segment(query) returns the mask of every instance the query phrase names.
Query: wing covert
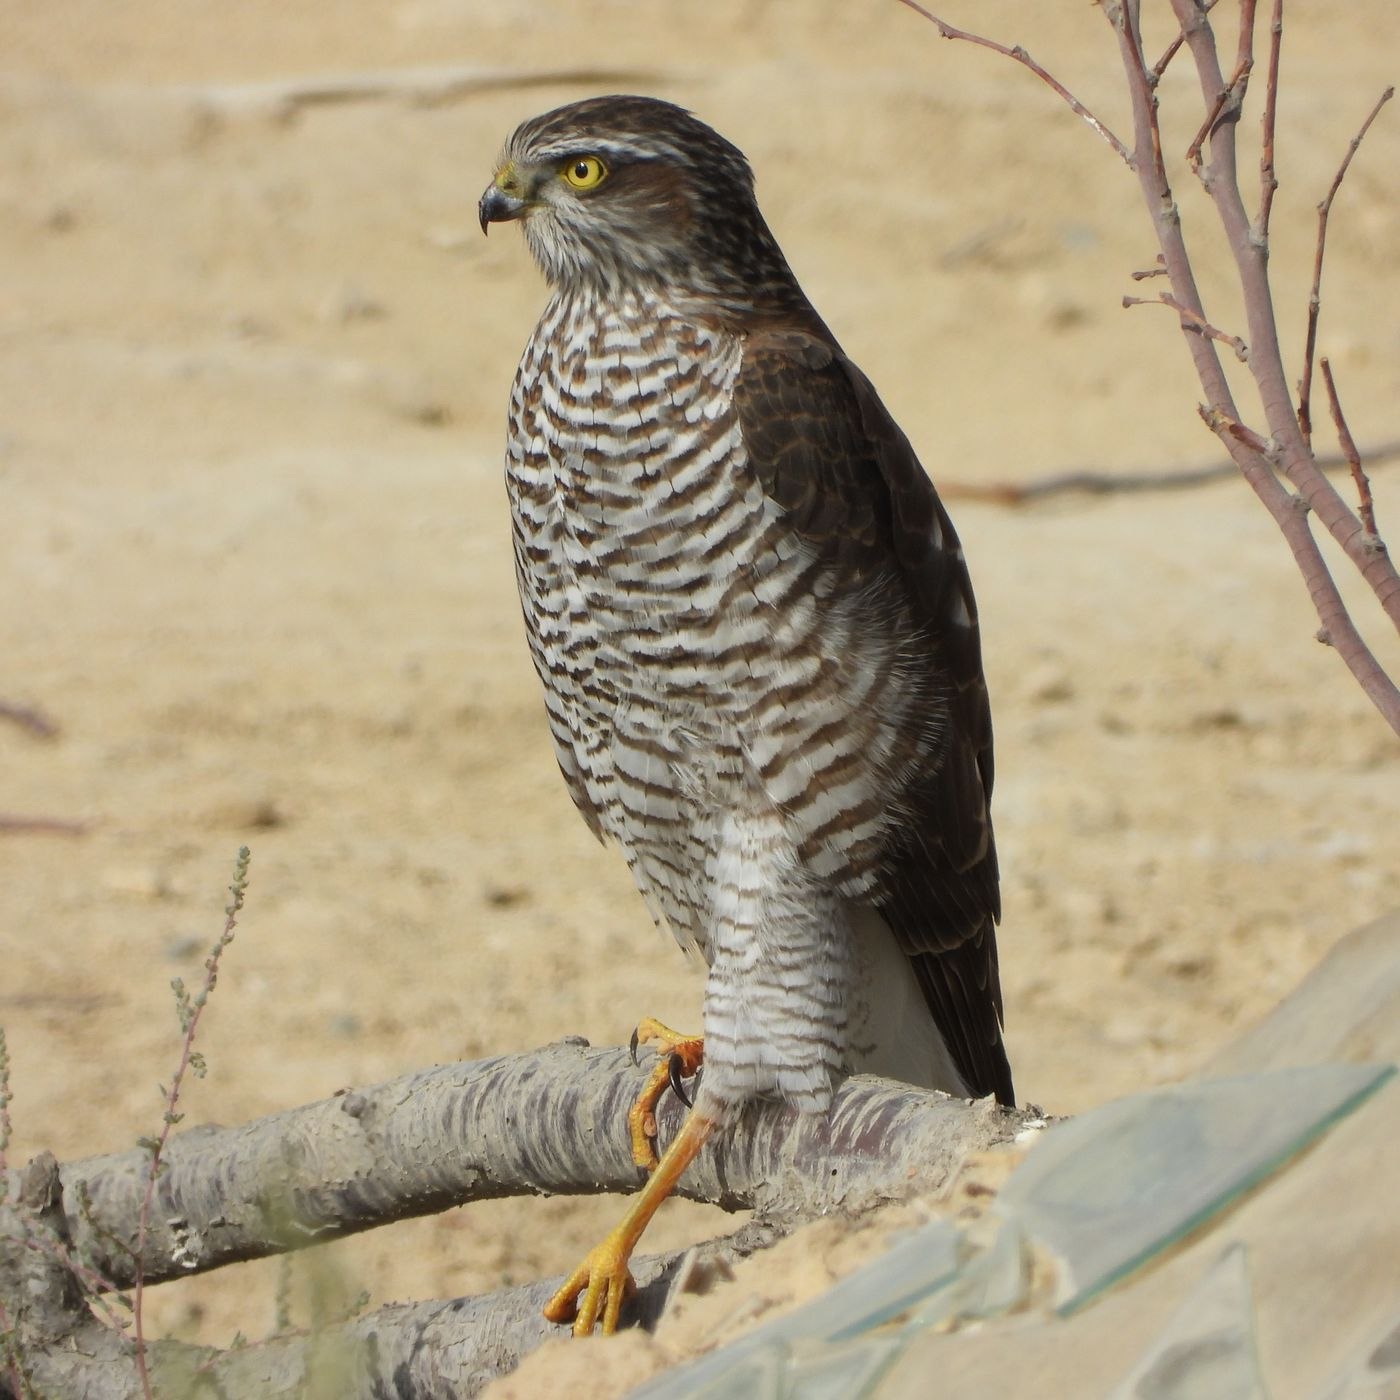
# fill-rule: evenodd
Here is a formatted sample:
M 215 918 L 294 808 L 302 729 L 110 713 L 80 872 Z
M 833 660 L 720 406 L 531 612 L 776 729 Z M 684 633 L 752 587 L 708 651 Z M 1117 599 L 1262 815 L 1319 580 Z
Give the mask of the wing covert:
M 747 456 L 767 495 L 783 509 L 792 528 L 837 571 L 843 586 L 858 587 L 889 579 L 903 594 L 914 629 L 928 639 L 931 685 L 945 713 L 941 745 L 912 781 L 901 805 L 908 817 L 888 854 L 874 901 L 909 957 L 931 1012 L 970 1090 L 1011 1103 L 1014 1091 L 1001 1033 L 1002 1004 L 994 930 L 1000 914 L 998 869 L 990 811 L 993 770 L 992 727 L 981 658 L 977 610 L 965 561 L 954 527 L 911 446 L 864 375 L 825 336 L 800 330 L 761 330 L 748 337 L 735 395 Z

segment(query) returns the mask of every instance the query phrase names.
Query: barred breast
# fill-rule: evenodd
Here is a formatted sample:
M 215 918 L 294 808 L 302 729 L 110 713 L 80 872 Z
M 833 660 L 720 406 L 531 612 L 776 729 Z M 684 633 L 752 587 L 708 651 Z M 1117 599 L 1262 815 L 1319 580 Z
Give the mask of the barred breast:
M 807 1110 L 826 1107 L 834 1077 L 849 1059 L 854 909 L 872 886 L 908 774 L 938 739 L 905 604 L 878 581 L 855 589 L 794 534 L 750 467 L 733 396 L 744 340 L 640 293 L 600 302 L 581 292 L 563 292 L 551 302 L 527 348 L 512 390 L 507 470 L 518 580 L 531 652 L 544 689 L 556 753 L 574 800 L 597 833 L 618 842 L 653 916 L 710 964 L 705 1003 L 706 1093 L 723 1104 L 774 1091 Z

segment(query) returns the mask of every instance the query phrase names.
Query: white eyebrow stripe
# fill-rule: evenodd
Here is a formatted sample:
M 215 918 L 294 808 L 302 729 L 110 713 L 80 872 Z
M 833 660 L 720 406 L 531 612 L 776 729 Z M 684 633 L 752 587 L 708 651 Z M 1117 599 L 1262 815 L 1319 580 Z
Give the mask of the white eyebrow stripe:
M 562 160 L 570 156 L 593 154 L 603 157 L 617 157 L 649 160 L 662 158 L 681 159 L 681 153 L 668 143 L 657 142 L 644 145 L 611 139 L 590 140 L 586 135 L 553 141 L 530 152 L 530 158 L 540 161 Z

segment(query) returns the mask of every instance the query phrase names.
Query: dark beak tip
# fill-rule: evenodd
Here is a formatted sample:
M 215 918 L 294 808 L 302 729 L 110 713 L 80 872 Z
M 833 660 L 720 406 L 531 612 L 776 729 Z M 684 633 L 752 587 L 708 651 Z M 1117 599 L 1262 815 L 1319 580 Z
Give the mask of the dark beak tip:
M 491 223 L 515 220 L 524 217 L 527 201 L 505 192 L 493 185 L 482 196 L 478 205 L 479 220 L 484 234 L 488 232 Z

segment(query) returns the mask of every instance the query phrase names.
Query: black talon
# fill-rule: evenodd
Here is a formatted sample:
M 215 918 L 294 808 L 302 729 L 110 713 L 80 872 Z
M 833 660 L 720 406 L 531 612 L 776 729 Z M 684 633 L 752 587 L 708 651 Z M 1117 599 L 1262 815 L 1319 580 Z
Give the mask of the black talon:
M 637 1053 L 639 1042 L 638 1031 L 634 1028 L 630 1038 L 629 1047 L 629 1052 L 631 1060 L 634 1066 L 638 1065 Z
M 681 1073 L 682 1058 L 677 1054 L 673 1054 L 669 1057 L 668 1066 L 668 1076 L 671 1089 L 687 1108 L 693 1107 L 692 1101 L 686 1090 Z

